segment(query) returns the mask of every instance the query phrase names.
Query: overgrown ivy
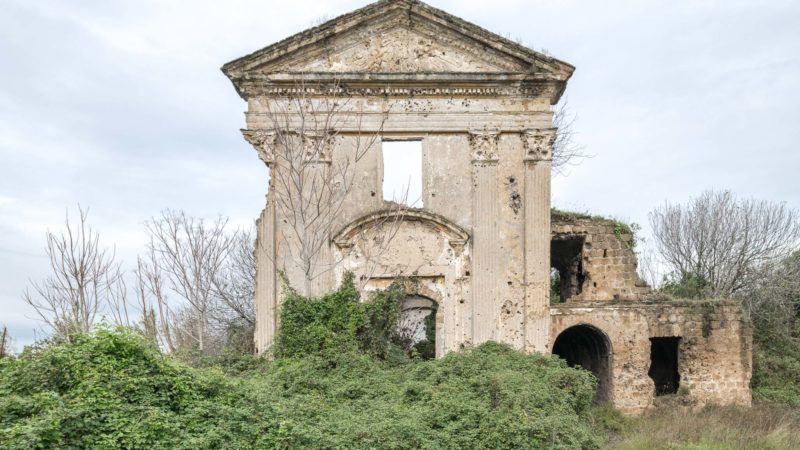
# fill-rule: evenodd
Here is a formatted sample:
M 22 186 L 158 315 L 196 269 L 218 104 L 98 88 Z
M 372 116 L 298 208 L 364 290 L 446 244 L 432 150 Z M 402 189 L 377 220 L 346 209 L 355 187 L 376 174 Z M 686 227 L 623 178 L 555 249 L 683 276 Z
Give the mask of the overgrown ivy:
M 489 343 L 435 360 L 392 362 L 349 347 L 300 356 L 300 352 L 271 361 L 252 358 L 250 364 L 235 359 L 236 371 L 220 365 L 194 369 L 160 352 L 153 344 L 126 330 L 101 330 L 90 336 L 78 336 L 69 343 L 57 342 L 26 350 L 20 356 L 0 359 L 0 449 L 157 449 L 368 448 L 422 449 L 447 448 L 508 448 L 599 449 L 599 431 L 593 431 L 589 414 L 596 382 L 589 372 L 568 368 L 562 360 L 541 355 L 527 355 L 500 344 Z M 352 332 L 360 321 L 343 317 L 331 318 L 340 331 Z M 317 330 L 325 343 L 340 343 L 339 339 Z
M 367 301 L 362 301 L 354 283 L 353 274 L 347 274 L 338 290 L 316 298 L 305 297 L 286 287 L 284 300 L 280 308 L 280 323 L 273 352 L 275 357 L 282 358 L 356 351 L 382 359 L 401 359 L 414 356 L 430 358 L 435 350 L 435 312 L 426 319 L 426 339 L 409 349 L 396 333 L 401 303 L 416 281 L 409 278 L 398 279 L 387 288 L 377 292 Z
M 202 367 L 190 367 L 168 355 L 161 354 L 154 344 L 129 330 L 102 330 L 64 342 L 45 342 L 25 350 L 20 356 L 0 359 L 0 449 L 240 449 L 263 448 L 519 448 L 598 449 L 601 436 L 591 428 L 590 410 L 597 380 L 587 371 L 569 368 L 559 358 L 526 354 L 493 342 L 428 361 L 415 356 L 435 353 L 435 312 L 427 317 L 427 339 L 407 353 L 393 341 L 392 331 L 399 313 L 399 302 L 408 292 L 408 281 L 399 282 L 362 303 L 350 275 L 336 292 L 310 299 L 288 290 L 281 311 L 278 340 L 271 359 L 234 355 L 202 360 Z

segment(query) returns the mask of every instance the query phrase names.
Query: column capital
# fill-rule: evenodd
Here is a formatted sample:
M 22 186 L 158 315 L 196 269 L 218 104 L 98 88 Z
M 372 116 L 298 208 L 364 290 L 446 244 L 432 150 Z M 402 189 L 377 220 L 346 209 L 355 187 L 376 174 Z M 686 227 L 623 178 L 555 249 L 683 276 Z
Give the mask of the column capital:
M 477 129 L 469 130 L 469 141 L 471 149 L 473 163 L 498 163 L 498 157 L 499 139 L 501 132 L 499 129 Z
M 555 127 L 547 129 L 529 129 L 523 131 L 521 136 L 525 153 L 524 160 L 533 162 L 548 161 L 552 161 L 552 152 L 557 136 Z
M 241 131 L 246 141 L 252 145 L 256 150 L 260 159 L 269 167 L 275 162 L 275 155 L 274 151 L 277 135 L 274 131 L 256 130 L 252 130 L 242 129 Z
M 318 134 L 311 134 L 307 133 L 302 135 L 303 154 L 303 158 L 306 162 L 331 164 L 332 160 L 331 155 L 334 140 L 334 136 L 330 133 Z
M 293 131 L 281 132 L 273 130 L 251 130 L 243 129 L 242 133 L 244 137 L 257 151 L 260 159 L 270 168 L 275 162 L 276 150 L 279 143 L 283 146 L 292 146 L 292 151 L 288 154 L 302 156 L 302 162 L 330 164 L 334 137 L 333 133 L 319 134 L 307 133 L 303 134 Z M 294 158 L 285 154 L 284 158 Z

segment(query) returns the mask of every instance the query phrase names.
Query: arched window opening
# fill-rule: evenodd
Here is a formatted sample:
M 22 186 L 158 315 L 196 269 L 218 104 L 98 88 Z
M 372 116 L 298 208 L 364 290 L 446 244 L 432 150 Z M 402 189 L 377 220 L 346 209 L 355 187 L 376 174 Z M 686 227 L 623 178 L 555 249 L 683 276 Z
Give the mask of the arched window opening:
M 438 308 L 437 303 L 426 297 L 414 295 L 401 300 L 397 328 L 397 334 L 399 342 L 407 352 L 416 354 L 423 359 L 433 359 L 436 355 L 436 315 Z
M 570 367 L 580 367 L 593 373 L 598 380 L 597 391 L 595 397 L 595 402 L 606 402 L 611 400 L 611 347 L 607 336 L 597 328 L 587 325 L 577 325 L 564 330 L 556 339 L 553 346 L 553 354 L 558 356 L 565 360 Z

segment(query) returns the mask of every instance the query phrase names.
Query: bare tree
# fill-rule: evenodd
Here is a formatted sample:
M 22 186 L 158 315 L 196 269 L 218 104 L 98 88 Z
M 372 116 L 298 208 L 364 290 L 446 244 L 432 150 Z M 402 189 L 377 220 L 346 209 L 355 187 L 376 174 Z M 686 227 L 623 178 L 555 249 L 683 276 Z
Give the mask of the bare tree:
M 700 280 L 705 295 L 718 296 L 728 296 L 736 294 L 752 283 L 761 270 L 768 270 L 797 249 L 800 238 L 800 218 L 797 211 L 787 208 L 784 204 L 748 199 L 739 199 L 729 191 L 708 191 L 685 205 L 667 203 L 651 212 L 649 218 L 656 247 L 670 272 L 669 276 L 673 282 L 689 279 Z
M 226 231 L 227 220 L 220 218 L 212 222 L 207 222 L 187 216 L 184 212 L 164 211 L 161 216 L 146 223 L 146 227 L 152 238 L 149 248 L 152 257 L 150 265 L 146 266 L 144 277 L 150 287 L 150 292 L 160 291 L 162 298 L 156 300 L 165 307 L 163 313 L 173 318 L 178 315 L 172 313 L 165 300 L 161 278 L 162 274 L 170 289 L 174 293 L 189 306 L 189 311 L 181 311 L 184 324 L 192 322 L 192 327 L 184 327 L 183 331 L 195 342 L 200 353 L 205 350 L 210 314 L 214 306 L 216 287 L 214 280 L 221 270 L 230 252 L 232 238 Z M 165 319 L 172 326 L 176 325 L 174 320 Z M 157 279 L 158 285 L 153 286 Z
M 212 278 L 214 294 L 218 300 L 215 314 L 219 322 L 228 323 L 232 318 L 240 320 L 249 325 L 255 325 L 255 310 L 254 303 L 256 270 L 255 249 L 255 238 L 252 228 L 235 232 L 231 240 L 231 247 L 225 262 L 218 272 Z
M 13 342 L 9 333 L 6 326 L 3 326 L 2 331 L 0 331 L 0 358 L 10 355 L 12 352 L 12 346 Z
M 661 286 L 664 281 L 664 265 L 660 258 L 654 245 L 648 240 L 638 235 L 636 248 L 637 268 L 637 272 L 640 278 L 650 287 L 657 289 Z
M 580 160 L 590 157 L 590 155 L 584 152 L 584 147 L 575 141 L 575 134 L 574 125 L 578 117 L 571 112 L 568 105 L 568 101 L 565 99 L 553 109 L 553 127 L 557 130 L 552 152 L 552 170 L 560 174 L 564 174 L 568 166 L 579 164 Z
M 165 281 L 152 240 L 144 257 L 140 256 L 137 262 L 137 266 L 134 271 L 135 281 L 135 295 L 141 319 L 141 329 L 144 334 L 152 339 L 162 348 L 169 352 L 174 352 L 177 348 L 174 342 L 175 329 L 173 325 L 175 321 L 173 312 L 166 295 Z
M 306 295 L 313 292 L 313 280 L 334 269 L 339 262 L 324 257 L 323 249 L 330 245 L 332 229 L 356 181 L 356 165 L 381 141 L 384 113 L 376 131 L 363 131 L 362 122 L 365 115 L 338 84 L 308 86 L 301 80 L 292 92 L 266 103 L 264 118 L 268 125 L 268 131 L 249 132 L 248 138 L 260 151 L 262 159 L 270 164 L 270 196 L 280 216 L 284 219 L 288 229 L 282 247 L 288 254 L 281 264 L 295 264 L 304 277 L 303 286 L 294 287 Z M 346 136 L 347 148 L 333 156 L 332 148 Z M 405 207 L 403 203 L 393 203 L 399 210 Z M 343 129 L 349 130 L 345 136 Z
M 761 337 L 778 335 L 789 336 L 796 333 L 800 314 L 800 250 L 778 264 L 765 266 L 759 269 L 751 284 L 745 287 L 740 294 L 745 309 Z
M 46 235 L 46 251 L 52 273 L 40 282 L 31 282 L 31 287 L 23 293 L 23 300 L 32 306 L 42 321 L 53 330 L 57 336 L 67 338 L 74 333 L 86 333 L 90 331 L 98 317 L 106 308 L 123 303 L 124 288 L 120 264 L 116 262 L 114 251 L 100 246 L 99 235 L 87 223 L 88 211 L 79 208 L 79 217 L 77 223 L 71 222 L 67 211 L 64 230 L 57 234 L 48 231 Z

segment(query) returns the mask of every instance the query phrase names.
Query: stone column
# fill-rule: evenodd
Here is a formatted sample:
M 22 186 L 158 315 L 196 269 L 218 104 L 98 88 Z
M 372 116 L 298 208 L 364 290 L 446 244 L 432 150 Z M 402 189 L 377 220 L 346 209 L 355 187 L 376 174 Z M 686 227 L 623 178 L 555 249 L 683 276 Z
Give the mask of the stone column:
M 273 342 L 277 327 L 277 289 L 275 260 L 276 256 L 275 245 L 275 208 L 273 183 L 270 182 L 265 208 L 257 222 L 257 233 L 255 253 L 256 265 L 255 296 L 254 301 L 256 320 L 254 337 L 256 352 L 261 353 L 267 350 Z M 275 160 L 273 152 L 276 138 L 274 133 L 259 131 L 244 130 L 243 133 L 246 140 L 255 147 L 260 159 L 267 165 L 268 169 L 273 170 Z
M 521 136 L 524 150 L 525 175 L 524 180 L 524 201 L 525 223 L 524 234 L 525 268 L 525 350 L 531 352 L 549 353 L 550 322 L 549 307 L 550 277 L 551 211 L 551 181 L 552 147 L 556 138 L 555 129 L 533 129 L 524 131 Z
M 498 324 L 497 292 L 496 287 L 499 274 L 498 241 L 499 234 L 498 223 L 499 210 L 498 185 L 498 153 L 500 130 L 470 130 L 469 139 L 472 155 L 473 199 L 472 204 L 473 229 L 472 291 L 472 342 L 476 345 L 494 339 Z

